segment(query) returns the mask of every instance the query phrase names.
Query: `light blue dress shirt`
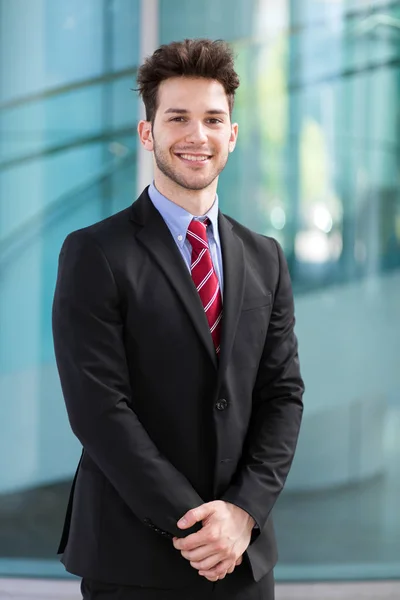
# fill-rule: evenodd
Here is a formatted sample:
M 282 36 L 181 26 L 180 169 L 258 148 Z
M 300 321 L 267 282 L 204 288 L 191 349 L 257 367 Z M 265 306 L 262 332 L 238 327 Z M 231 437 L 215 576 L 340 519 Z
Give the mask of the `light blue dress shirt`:
M 156 188 L 153 182 L 149 187 L 148 191 L 150 199 L 155 207 L 159 212 L 167 225 L 176 244 L 191 274 L 191 258 L 192 248 L 190 243 L 187 239 L 187 230 L 193 218 L 203 221 L 207 216 L 210 222 L 207 228 L 207 234 L 210 252 L 215 272 L 218 278 L 222 296 L 223 290 L 223 270 L 221 246 L 218 228 L 218 197 L 217 194 L 214 203 L 206 215 L 199 217 L 192 215 L 187 211 L 162 195 Z

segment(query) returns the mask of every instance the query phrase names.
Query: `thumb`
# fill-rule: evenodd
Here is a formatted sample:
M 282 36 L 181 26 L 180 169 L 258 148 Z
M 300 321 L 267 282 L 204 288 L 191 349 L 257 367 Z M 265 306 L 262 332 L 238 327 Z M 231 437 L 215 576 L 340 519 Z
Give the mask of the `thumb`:
M 177 525 L 180 529 L 186 529 L 191 527 L 197 523 L 203 520 L 215 511 L 215 508 L 212 503 L 206 503 L 188 511 L 178 522 Z

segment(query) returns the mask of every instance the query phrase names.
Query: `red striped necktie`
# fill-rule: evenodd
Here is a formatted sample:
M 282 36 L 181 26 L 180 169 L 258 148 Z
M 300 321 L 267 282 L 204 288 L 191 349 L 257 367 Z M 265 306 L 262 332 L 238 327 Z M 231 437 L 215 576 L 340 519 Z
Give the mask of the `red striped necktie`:
M 192 246 L 191 267 L 191 272 L 193 280 L 201 299 L 206 315 L 217 355 L 220 353 L 220 343 L 222 312 L 222 300 L 218 278 L 214 270 L 207 237 L 207 227 L 211 221 L 207 219 L 203 222 L 193 219 L 190 224 L 187 231 L 187 238 Z

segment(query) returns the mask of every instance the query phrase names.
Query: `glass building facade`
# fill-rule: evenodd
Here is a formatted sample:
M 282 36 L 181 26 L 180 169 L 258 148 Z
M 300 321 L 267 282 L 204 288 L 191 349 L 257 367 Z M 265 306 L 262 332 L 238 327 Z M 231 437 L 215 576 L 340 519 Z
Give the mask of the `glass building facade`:
M 279 239 L 288 259 L 294 287 L 300 355 L 306 387 L 304 420 L 296 456 L 287 484 L 274 510 L 280 557 L 275 576 L 278 581 L 336 579 L 400 578 L 400 1 L 337 0 L 133 0 L 0 0 L 0 575 L 68 576 L 55 555 L 71 483 L 81 448 L 70 430 L 55 365 L 51 329 L 51 308 L 60 246 L 68 233 L 123 209 L 135 199 L 147 171 L 137 145 L 136 126 L 142 109 L 134 91 L 136 69 L 145 54 L 158 44 L 188 37 L 224 38 L 233 44 L 241 82 L 233 112 L 240 129 L 238 145 L 220 179 L 219 194 L 222 210 L 256 231 Z

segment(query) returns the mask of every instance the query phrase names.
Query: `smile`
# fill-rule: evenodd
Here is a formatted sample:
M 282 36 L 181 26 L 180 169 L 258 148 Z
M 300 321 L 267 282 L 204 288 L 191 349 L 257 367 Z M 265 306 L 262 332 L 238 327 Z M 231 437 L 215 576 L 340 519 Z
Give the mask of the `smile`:
M 176 154 L 176 157 L 177 156 L 184 161 L 186 161 L 196 163 L 204 163 L 208 161 L 211 157 L 210 155 L 200 155 L 188 154 L 184 153 L 182 154 Z

